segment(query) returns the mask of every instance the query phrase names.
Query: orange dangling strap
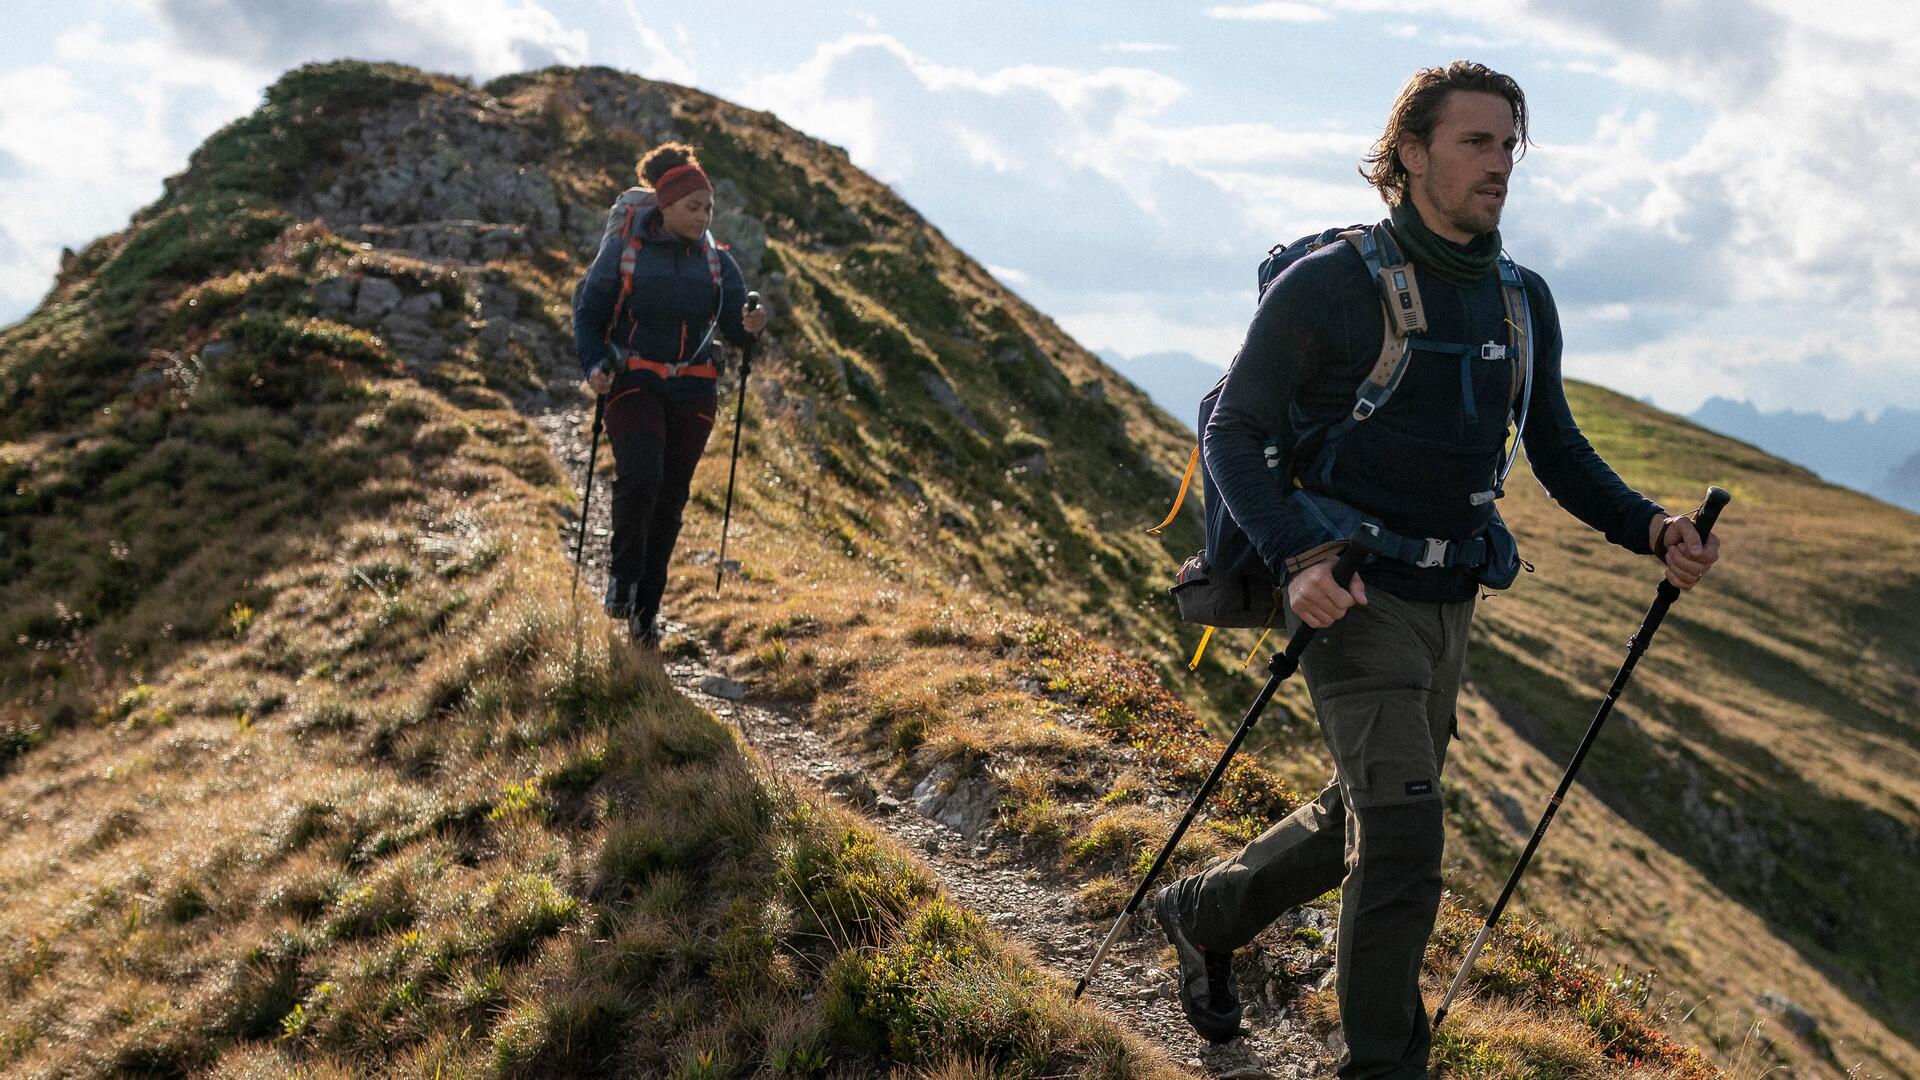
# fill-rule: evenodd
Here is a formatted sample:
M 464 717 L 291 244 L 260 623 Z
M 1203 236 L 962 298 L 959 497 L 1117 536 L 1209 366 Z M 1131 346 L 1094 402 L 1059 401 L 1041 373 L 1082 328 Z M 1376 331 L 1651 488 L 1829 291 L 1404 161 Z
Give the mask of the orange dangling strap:
M 1179 489 L 1174 503 L 1167 517 L 1158 525 L 1146 530 L 1148 535 L 1158 535 L 1173 523 L 1177 517 L 1190 487 L 1200 458 L 1200 448 L 1197 443 L 1192 451 Z
M 1188 666 L 1190 671 L 1196 671 L 1199 665 L 1211 638 L 1216 628 L 1208 625 Z

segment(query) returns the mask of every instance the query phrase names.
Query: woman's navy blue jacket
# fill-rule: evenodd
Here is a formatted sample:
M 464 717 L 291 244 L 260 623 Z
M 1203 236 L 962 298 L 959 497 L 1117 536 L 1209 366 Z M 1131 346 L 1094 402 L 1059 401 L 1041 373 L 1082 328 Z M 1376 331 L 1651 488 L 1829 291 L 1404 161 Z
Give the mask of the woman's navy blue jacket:
M 575 354 L 585 376 L 605 362 L 615 371 L 617 389 L 656 386 L 668 399 L 683 400 L 716 394 L 715 378 L 683 374 L 669 379 L 647 370 L 625 370 L 617 350 L 608 350 L 607 327 L 612 320 L 611 345 L 662 363 L 701 363 L 693 354 L 719 309 L 718 328 L 705 359 L 719 369 L 724 358 L 720 338 L 741 347 L 749 340 L 742 321 L 745 287 L 742 273 L 729 252 L 721 246 L 722 295 L 717 298 L 704 245 L 683 240 L 664 230 L 658 208 L 647 211 L 634 225 L 644 238 L 634 270 L 631 292 L 615 312 L 621 286 L 620 260 L 624 242 L 616 230 L 605 238 L 576 295 L 574 315 Z

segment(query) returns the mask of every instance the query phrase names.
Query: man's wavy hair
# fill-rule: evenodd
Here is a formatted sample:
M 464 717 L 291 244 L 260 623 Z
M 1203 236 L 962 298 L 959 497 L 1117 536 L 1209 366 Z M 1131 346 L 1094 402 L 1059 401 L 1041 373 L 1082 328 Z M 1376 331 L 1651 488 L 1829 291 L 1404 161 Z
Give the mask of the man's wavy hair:
M 1528 135 L 1528 115 L 1524 94 L 1514 79 L 1476 62 L 1457 60 L 1446 65 L 1422 69 L 1414 73 L 1401 88 L 1383 131 L 1363 160 L 1360 172 L 1388 204 L 1396 207 L 1405 199 L 1409 175 L 1399 156 L 1399 148 L 1409 140 L 1429 141 L 1449 93 L 1456 91 L 1490 92 L 1504 97 L 1511 106 L 1521 154 L 1530 143 Z

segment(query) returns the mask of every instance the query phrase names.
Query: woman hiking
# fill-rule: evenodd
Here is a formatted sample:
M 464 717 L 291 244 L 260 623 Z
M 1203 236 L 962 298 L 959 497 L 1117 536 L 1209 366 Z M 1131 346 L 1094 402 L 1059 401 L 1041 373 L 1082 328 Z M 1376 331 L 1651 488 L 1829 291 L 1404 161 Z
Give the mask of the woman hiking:
M 655 147 L 635 167 L 641 185 L 622 194 L 613 206 L 599 251 L 574 295 L 575 351 L 589 390 L 605 399 L 604 422 L 614 457 L 611 564 L 604 609 L 611 618 L 626 619 L 634 642 L 657 645 L 659 608 L 692 476 L 715 420 L 722 352 L 718 337 L 742 347 L 766 325 L 766 308 L 746 309 L 744 280 L 735 260 L 708 232 L 714 209 L 713 186 L 690 145 L 674 143 Z

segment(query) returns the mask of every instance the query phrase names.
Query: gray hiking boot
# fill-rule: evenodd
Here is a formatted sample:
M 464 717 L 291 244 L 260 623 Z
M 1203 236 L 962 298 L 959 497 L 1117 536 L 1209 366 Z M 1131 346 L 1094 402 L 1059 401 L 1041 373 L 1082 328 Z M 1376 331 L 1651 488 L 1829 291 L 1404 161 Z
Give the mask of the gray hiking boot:
M 1195 1030 L 1210 1042 L 1223 1043 L 1240 1036 L 1241 1004 L 1234 989 L 1230 953 L 1205 952 L 1192 943 L 1181 925 L 1174 886 L 1166 886 L 1156 894 L 1153 904 L 1155 917 L 1178 956 L 1178 995 L 1184 1014 Z

